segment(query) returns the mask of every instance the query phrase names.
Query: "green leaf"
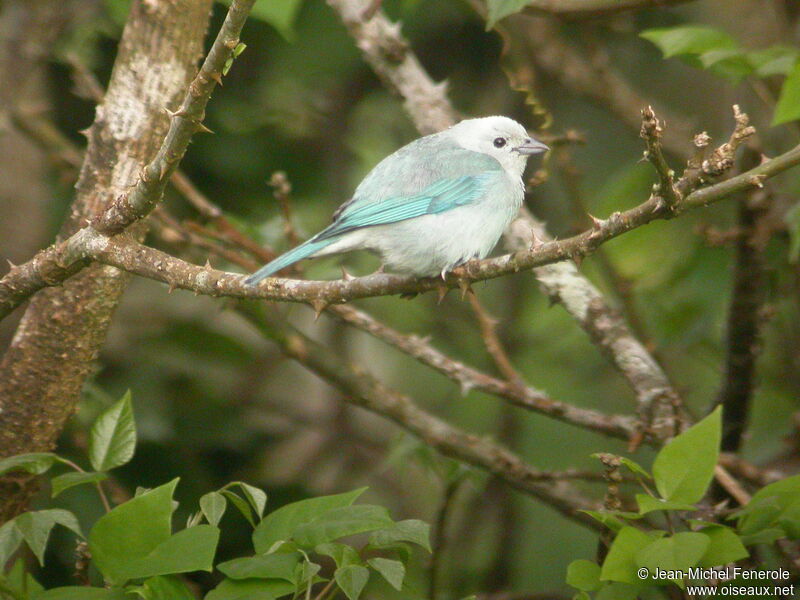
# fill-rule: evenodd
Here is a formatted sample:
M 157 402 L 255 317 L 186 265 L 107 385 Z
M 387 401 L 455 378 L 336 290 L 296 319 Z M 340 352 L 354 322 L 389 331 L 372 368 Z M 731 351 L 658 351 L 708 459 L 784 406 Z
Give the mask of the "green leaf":
M 78 586 L 66 586 L 43 591 L 33 596 L 31 600 L 131 600 L 132 597 L 123 590 L 118 588 L 114 589 L 107 589 L 94 587 Z
M 600 575 L 601 581 L 613 581 L 636 584 L 642 582 L 637 574 L 638 564 L 636 559 L 638 552 L 652 543 L 652 539 L 645 533 L 631 526 L 624 526 L 616 536 L 603 563 Z
M 644 494 L 636 494 L 635 498 L 639 507 L 639 514 L 644 515 L 650 512 L 660 510 L 691 511 L 696 510 L 695 506 L 687 503 L 663 500 Z
M 800 61 L 797 61 L 793 68 L 783 83 L 773 119 L 772 124 L 773 126 L 799 119 L 800 119 Z
M 24 558 L 17 558 L 10 569 L 5 576 L 5 581 L 8 586 L 13 589 L 21 592 L 25 591 L 31 595 L 42 592 L 44 588 L 26 569 Z M 4 576 L 0 573 L 0 582 Z
M 51 482 L 52 490 L 52 498 L 56 497 L 69 488 L 88 483 L 96 483 L 104 480 L 108 478 L 107 473 L 101 472 L 69 472 L 53 478 Z
M 613 582 L 603 586 L 595 596 L 594 600 L 637 600 L 639 597 L 641 586 L 632 585 L 625 583 Z
M 376 531 L 371 534 L 369 545 L 374 548 L 384 548 L 402 542 L 409 542 L 421 546 L 430 552 L 432 551 L 430 544 L 430 525 L 420 520 L 410 519 L 397 522 L 393 526 L 386 529 L 381 529 Z
M 259 520 L 262 518 L 267 502 L 267 494 L 260 489 L 241 481 L 237 481 L 227 484 L 224 489 L 227 489 L 236 486 L 240 487 L 245 498 L 252 507 Z
M 0 475 L 15 471 L 25 471 L 31 474 L 37 475 L 46 472 L 54 463 L 59 457 L 52 453 L 31 453 L 16 455 L 0 460 Z
M 309 583 L 313 582 L 315 577 L 321 569 L 321 565 L 307 560 L 305 560 L 295 568 L 295 586 L 299 589 L 307 587 Z
M 652 479 L 652 476 L 642 467 L 636 462 L 626 457 L 619 456 L 619 458 L 622 464 L 627 467 L 630 471 L 643 477 L 647 479 Z
M 750 535 L 745 535 L 740 538 L 742 542 L 745 546 L 749 546 L 761 544 L 771 545 L 778 540 L 786 537 L 786 533 L 781 528 L 767 528 Z
M 201 497 L 199 503 L 202 512 L 210 525 L 218 526 L 219 523 L 226 510 L 227 504 L 226 498 L 222 493 L 214 491 L 206 494 Z
M 739 536 L 730 528 L 719 525 L 708 526 L 699 531 L 710 539 L 710 544 L 699 563 L 700 567 L 705 568 L 723 565 L 734 562 L 749 556 L 749 553 L 744 546 Z
M 401 590 L 406 571 L 403 563 L 397 560 L 393 560 L 384 558 L 372 558 L 366 562 L 379 573 L 393 587 L 399 591 Z
M 76 518 L 71 512 L 61 509 L 50 509 L 39 511 L 31 511 L 23 513 L 14 519 L 17 528 L 42 566 L 44 562 L 44 553 L 50 532 L 56 524 L 60 524 L 75 532 L 78 536 L 83 537 L 80 527 Z
M 213 567 L 213 561 L 219 539 L 220 531 L 216 526 L 203 524 L 179 531 L 160 544 L 146 556 L 130 562 L 119 570 L 120 574 L 126 579 L 132 579 L 197 571 L 204 571 L 211 572 Z
M 213 590 L 206 595 L 204 600 L 274 600 L 280 597 L 295 592 L 296 588 L 294 584 L 279 580 L 270 581 L 261 579 L 245 580 L 237 580 L 225 579 Z
M 334 577 L 337 583 L 349 600 L 358 600 L 359 597 L 369 579 L 369 570 L 364 567 L 356 565 L 351 565 L 337 569 L 335 572 Z
M 96 522 L 89 535 L 89 547 L 94 563 L 107 580 L 113 583 L 124 583 L 127 579 L 127 568 L 132 561 L 145 558 L 171 536 L 171 516 L 173 511 L 172 498 L 178 479 L 174 479 L 170 482 L 154 489 L 147 491 L 116 507 Z
M 136 431 L 132 408 L 130 390 L 121 399 L 110 407 L 96 420 L 91 429 L 89 444 L 89 456 L 91 464 L 95 471 L 106 471 L 127 463 L 133 457 L 136 443 Z
M 700 55 L 699 59 L 703 67 L 713 72 L 718 75 L 731 80 L 735 83 L 754 72 L 754 67 L 750 62 L 747 55 L 743 51 L 736 49 L 719 49 L 706 52 Z
M 710 51 L 736 48 L 736 41 L 726 33 L 712 28 L 692 25 L 674 27 L 650 29 L 643 31 L 640 36 L 655 44 L 662 52 L 664 58 L 683 55 L 699 55 Z
M 222 493 L 240 512 L 253 527 L 256 527 L 256 523 L 254 519 L 250 504 L 235 493 L 229 490 L 223 490 Z
M 626 526 L 626 523 L 619 516 L 616 511 L 594 510 L 582 510 L 582 511 L 597 521 L 599 521 L 615 533 L 619 533 L 619 530 Z M 641 515 L 637 513 L 632 513 L 637 519 L 641 518 Z
M 251 17 L 267 23 L 275 28 L 287 41 L 291 42 L 295 40 L 296 34 L 294 27 L 294 23 L 303 0 L 257 0 L 251 11 Z M 222 0 L 222 3 L 229 6 L 231 0 Z
M 146 580 L 141 587 L 135 591 L 145 600 L 196 600 L 195 596 L 181 580 L 174 576 L 162 576 L 160 575 Z
M 487 19 L 487 30 L 493 28 L 498 21 L 510 15 L 520 11 L 532 0 L 487 0 L 487 6 L 488 10 Z
M 689 568 L 697 565 L 710 546 L 710 540 L 708 536 L 702 533 L 692 532 L 683 532 L 653 541 L 636 553 L 637 566 L 646 568 L 652 573 L 659 569 L 686 572 Z
M 334 542 L 321 544 L 314 548 L 316 553 L 329 556 L 333 559 L 338 568 L 353 564 L 360 565 L 362 562 L 358 553 L 354 548 L 348 545 Z
M 300 562 L 301 556 L 298 552 L 286 553 L 262 554 L 254 556 L 235 559 L 217 565 L 217 569 L 231 579 L 249 579 L 253 578 L 282 579 L 290 582 L 294 581 L 295 568 Z
M 800 50 L 793 47 L 776 45 L 768 48 L 749 52 L 747 56 L 749 61 L 755 69 L 756 75 L 763 78 L 775 75 L 788 75 L 792 70 L 800 54 Z
M 14 520 L 10 520 L 0 526 L 0 565 L 5 565 L 8 561 L 13 553 L 17 550 L 23 538 L 22 534 L 16 525 Z
M 764 487 L 754 494 L 747 506 L 738 512 L 735 516 L 739 521 L 739 531 L 744 536 L 750 536 L 764 529 L 776 527 L 781 528 L 792 539 L 800 538 L 800 474 L 775 482 Z
M 566 583 L 575 588 L 582 591 L 597 591 L 602 585 L 600 579 L 601 567 L 592 561 L 582 559 L 571 562 L 567 569 Z
M 275 543 L 282 540 L 289 540 L 297 527 L 313 520 L 333 508 L 351 505 L 367 488 L 361 488 L 353 491 L 341 494 L 308 499 L 289 504 L 274 511 L 265 517 L 254 530 L 253 537 L 254 546 L 257 553 L 267 553 Z
M 387 528 L 394 524 L 386 508 L 374 505 L 354 505 L 331 509 L 311 522 L 299 526 L 294 530 L 293 538 L 300 546 L 309 548 L 347 536 Z
M 718 456 L 721 436 L 721 407 L 717 407 L 713 412 L 689 429 L 671 440 L 657 455 L 653 465 L 653 476 L 660 495 L 666 500 L 691 504 L 699 501 L 705 493 L 712 479 Z

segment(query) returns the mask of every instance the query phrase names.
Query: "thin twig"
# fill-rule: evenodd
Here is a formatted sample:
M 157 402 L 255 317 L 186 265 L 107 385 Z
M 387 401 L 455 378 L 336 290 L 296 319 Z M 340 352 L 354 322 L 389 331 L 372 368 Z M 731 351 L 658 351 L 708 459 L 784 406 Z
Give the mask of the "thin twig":
M 292 188 L 285 171 L 275 171 L 271 177 L 269 183 L 273 190 L 273 194 L 280 207 L 283 220 L 283 233 L 289 242 L 291 247 L 297 246 L 301 240 L 293 226 L 290 199 L 290 195 Z
M 714 472 L 715 480 L 733 498 L 743 507 L 750 502 L 751 496 L 731 474 L 721 464 L 715 466 Z
M 237 308 L 253 325 L 279 346 L 283 353 L 301 364 L 341 391 L 343 401 L 366 409 L 392 421 L 419 437 L 423 442 L 445 455 L 470 464 L 494 474 L 516 489 L 538 498 L 565 516 L 593 529 L 600 530 L 598 522 L 578 510 L 596 506 L 594 502 L 583 497 L 580 492 L 563 481 L 539 481 L 539 471 L 522 461 L 520 457 L 499 444 L 460 429 L 423 410 L 407 396 L 389 388 L 359 366 L 346 361 L 337 353 L 315 342 L 291 326 L 279 315 L 262 304 L 240 303 Z
M 498 322 L 482 305 L 474 292 L 470 290 L 468 293 L 469 301 L 480 327 L 485 346 L 502 376 L 511 384 L 520 388 L 526 387 L 523 379 L 519 373 L 514 367 L 497 333 Z
M 453 507 L 455 497 L 464 479 L 459 477 L 446 483 L 442 500 L 437 514 L 434 532 L 434 545 L 432 551 L 430 567 L 430 599 L 435 600 L 446 597 L 443 580 L 444 572 L 444 556 L 448 548 L 448 526 Z

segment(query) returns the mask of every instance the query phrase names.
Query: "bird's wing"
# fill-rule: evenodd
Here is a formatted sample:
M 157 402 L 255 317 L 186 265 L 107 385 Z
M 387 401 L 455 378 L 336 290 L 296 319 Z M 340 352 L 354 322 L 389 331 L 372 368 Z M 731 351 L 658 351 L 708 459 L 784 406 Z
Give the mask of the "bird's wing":
M 314 238 L 322 240 L 357 229 L 371 226 L 388 224 L 430 214 L 437 214 L 469 203 L 480 197 L 490 179 L 499 175 L 499 171 L 485 171 L 480 173 L 439 180 L 427 187 L 420 194 L 395 196 L 376 202 L 354 202 L 346 205 L 336 214 L 334 222 Z

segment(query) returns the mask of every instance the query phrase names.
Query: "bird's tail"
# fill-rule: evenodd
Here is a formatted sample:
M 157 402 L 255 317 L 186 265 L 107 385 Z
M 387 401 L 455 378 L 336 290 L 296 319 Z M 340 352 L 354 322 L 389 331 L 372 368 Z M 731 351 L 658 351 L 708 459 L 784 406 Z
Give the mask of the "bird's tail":
M 281 255 L 252 274 L 245 281 L 245 285 L 256 285 L 262 280 L 283 269 L 303 259 L 307 258 L 336 241 L 336 238 L 330 238 L 322 240 L 312 238 Z

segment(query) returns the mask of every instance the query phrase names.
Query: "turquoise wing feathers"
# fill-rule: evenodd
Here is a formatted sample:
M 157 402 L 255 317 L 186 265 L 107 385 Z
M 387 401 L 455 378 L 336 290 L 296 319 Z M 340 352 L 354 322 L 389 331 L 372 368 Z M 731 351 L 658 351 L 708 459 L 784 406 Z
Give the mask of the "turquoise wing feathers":
M 314 239 L 322 240 L 364 227 L 388 224 L 430 214 L 436 214 L 468 204 L 481 196 L 486 182 L 492 173 L 483 173 L 476 175 L 470 175 L 441 180 L 431 185 L 418 195 L 390 197 L 379 202 L 355 202 L 345 205 L 335 216 L 334 222 L 327 228 L 318 234 Z
M 427 187 L 424 191 L 416 195 L 391 197 L 377 202 L 353 202 L 343 205 L 334 216 L 334 222 L 309 240 L 275 259 L 248 277 L 245 283 L 252 285 L 291 265 L 320 251 L 347 233 L 362 228 L 393 223 L 429 214 L 438 214 L 470 203 L 481 197 L 486 184 L 497 172 L 492 171 L 472 175 L 468 175 L 440 180 Z

